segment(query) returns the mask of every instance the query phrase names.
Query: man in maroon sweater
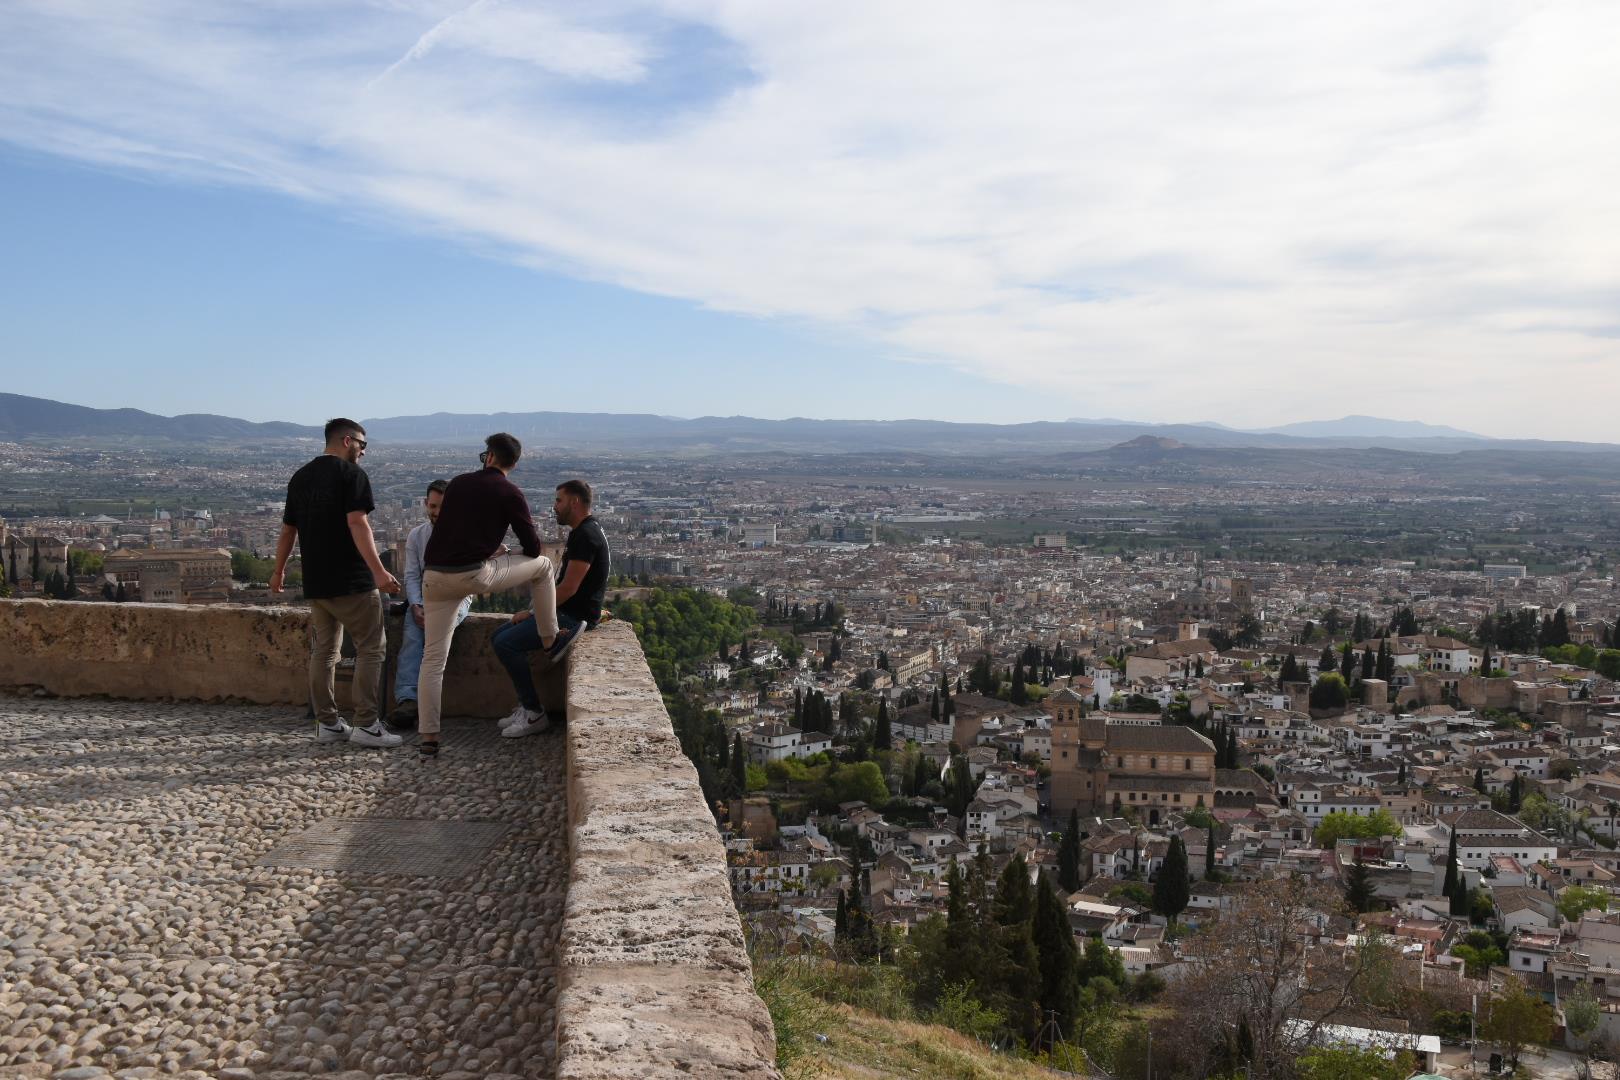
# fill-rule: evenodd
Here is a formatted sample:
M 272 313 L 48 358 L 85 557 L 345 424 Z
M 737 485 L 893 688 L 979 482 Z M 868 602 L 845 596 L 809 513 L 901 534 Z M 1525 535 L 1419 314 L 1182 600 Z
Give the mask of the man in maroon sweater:
M 518 463 L 522 446 L 513 435 L 500 433 L 487 437 L 480 470 L 456 476 L 446 489 L 439 517 L 425 551 L 422 590 L 424 602 L 424 648 L 418 688 L 420 751 L 429 756 L 438 754 L 443 676 L 459 605 L 466 596 L 496 592 L 526 584 L 530 587 L 542 647 L 558 659 L 572 641 L 572 634 L 559 639 L 555 604 L 554 565 L 540 553 L 540 541 L 524 495 L 506 476 Z M 509 527 L 517 538 L 523 554 L 508 554 L 502 542 Z

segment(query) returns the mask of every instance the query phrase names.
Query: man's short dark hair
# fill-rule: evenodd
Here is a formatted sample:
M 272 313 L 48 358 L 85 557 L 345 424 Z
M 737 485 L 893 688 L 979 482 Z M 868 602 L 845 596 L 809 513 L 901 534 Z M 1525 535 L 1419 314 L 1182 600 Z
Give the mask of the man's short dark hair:
M 437 493 L 443 494 L 447 489 L 449 481 L 445 479 L 435 479 L 427 486 L 426 495 Z
M 591 506 L 593 499 L 593 492 L 591 486 L 586 482 L 580 479 L 571 479 L 558 484 L 556 490 L 565 492 L 576 497 L 587 507 Z
M 326 423 L 324 430 L 324 437 L 327 445 L 331 445 L 345 436 L 356 435 L 365 436 L 365 429 L 358 422 L 345 418 L 340 417 L 331 419 Z
M 510 468 L 516 465 L 521 456 L 521 443 L 516 437 L 508 433 L 500 432 L 487 437 L 485 441 L 486 448 L 491 458 L 491 463 L 504 468 Z

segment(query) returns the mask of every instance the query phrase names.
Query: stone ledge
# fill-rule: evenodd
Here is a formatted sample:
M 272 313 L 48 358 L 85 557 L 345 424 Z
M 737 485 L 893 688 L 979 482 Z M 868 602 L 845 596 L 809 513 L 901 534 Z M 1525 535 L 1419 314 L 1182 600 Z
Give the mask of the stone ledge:
M 308 706 L 307 673 L 309 650 L 309 609 L 294 606 L 252 607 L 0 599 L 0 689 L 40 689 L 59 697 L 107 696 L 127 700 L 172 700 Z M 506 715 L 516 701 L 509 682 L 487 640 L 507 617 L 474 613 L 457 629 L 447 667 L 444 698 L 449 715 L 489 718 Z M 387 623 L 390 679 L 402 634 L 402 619 L 392 616 Z M 548 704 L 560 704 L 562 687 L 540 671 L 537 683 Z M 344 704 L 347 691 L 346 671 L 339 671 L 339 701 Z
M 777 1077 L 774 1033 L 767 1010 L 755 993 L 739 920 L 731 898 L 724 853 L 692 767 L 674 737 L 666 710 L 631 627 L 610 621 L 582 638 L 569 657 L 567 748 L 571 870 L 560 945 L 557 1048 L 559 1080 L 648 1080 L 665 1077 Z

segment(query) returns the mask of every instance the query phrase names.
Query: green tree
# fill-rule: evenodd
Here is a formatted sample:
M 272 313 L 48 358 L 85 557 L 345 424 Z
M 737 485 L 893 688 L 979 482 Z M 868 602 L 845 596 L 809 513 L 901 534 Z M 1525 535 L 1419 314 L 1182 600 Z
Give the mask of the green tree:
M 1071 893 L 1078 891 L 1081 886 L 1081 840 L 1077 808 L 1072 808 L 1068 824 L 1059 846 L 1058 857 L 1058 882 L 1065 891 Z
M 1466 976 L 1473 979 L 1484 979 L 1492 966 L 1497 966 L 1506 963 L 1506 956 L 1488 935 L 1482 932 L 1469 933 L 1465 941 L 1455 944 L 1450 953 L 1464 962 Z
M 1033 936 L 1040 967 L 1040 986 L 1039 1003 L 1043 1014 L 1052 1016 L 1061 1031 L 1072 1030 L 1079 1004 L 1077 979 L 1078 951 L 1065 909 L 1059 900 L 1049 877 L 1042 873 L 1037 887 L 1033 929 Z
M 1516 1069 L 1525 1046 L 1545 1043 L 1551 1038 L 1554 1025 L 1552 1010 L 1539 996 L 1528 991 L 1518 979 L 1510 978 L 1489 1004 L 1489 1012 L 1480 1032 L 1484 1038 L 1499 1045 L 1507 1058 L 1510 1068 Z
M 1566 922 L 1575 923 L 1579 921 L 1584 913 L 1589 910 L 1607 911 L 1609 904 L 1609 897 L 1606 891 L 1579 885 L 1571 885 L 1559 893 L 1556 903 L 1557 911 Z
M 1341 838 L 1377 838 L 1386 836 L 1401 837 L 1404 831 L 1387 810 L 1380 809 L 1369 815 L 1358 815 L 1335 811 L 1326 815 L 1315 829 L 1315 842 L 1318 847 L 1331 848 Z
M 1205 879 L 1209 880 L 1214 878 L 1216 870 L 1216 858 L 1217 850 L 1215 825 L 1212 821 L 1207 831 L 1205 865 Z
M 1345 678 L 1335 673 L 1329 673 L 1321 676 L 1310 690 L 1309 703 L 1311 708 L 1322 710 L 1344 709 L 1349 699 L 1348 687 Z
M 1589 1057 L 1590 1045 L 1588 1038 L 1596 1029 L 1602 1017 L 1602 1007 L 1586 983 L 1580 982 L 1563 998 L 1562 1003 L 1566 1027 L 1581 1049 L 1584 1058 Z
M 1172 834 L 1167 852 L 1154 883 L 1154 911 L 1164 917 L 1173 925 L 1190 900 L 1190 887 L 1188 862 L 1185 848 L 1179 834 Z
M 1297 1080 L 1404 1080 L 1415 1071 L 1415 1061 L 1410 1052 L 1402 1051 L 1390 1058 L 1382 1050 L 1342 1045 L 1324 1047 L 1312 1047 L 1299 1056 L 1296 1063 Z

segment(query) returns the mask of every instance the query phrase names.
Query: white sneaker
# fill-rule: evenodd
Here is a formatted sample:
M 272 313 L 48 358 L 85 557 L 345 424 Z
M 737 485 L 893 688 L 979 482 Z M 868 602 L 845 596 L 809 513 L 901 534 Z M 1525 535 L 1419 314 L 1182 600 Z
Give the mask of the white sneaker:
M 351 725 L 339 716 L 336 727 L 329 727 L 323 722 L 317 722 L 317 742 L 339 742 L 349 740 L 352 729 Z
M 368 729 L 353 728 L 349 736 L 349 741 L 357 745 L 380 748 L 398 747 L 404 742 L 403 737 L 388 731 L 379 720 Z
M 509 715 L 498 721 L 498 729 L 503 732 L 509 727 L 525 722 L 530 714 L 525 706 L 519 703 Z
M 517 738 L 529 735 L 542 733 L 549 728 L 549 718 L 543 708 L 539 712 L 534 712 L 524 709 L 524 719 L 518 723 L 503 727 L 502 736 L 508 738 Z

